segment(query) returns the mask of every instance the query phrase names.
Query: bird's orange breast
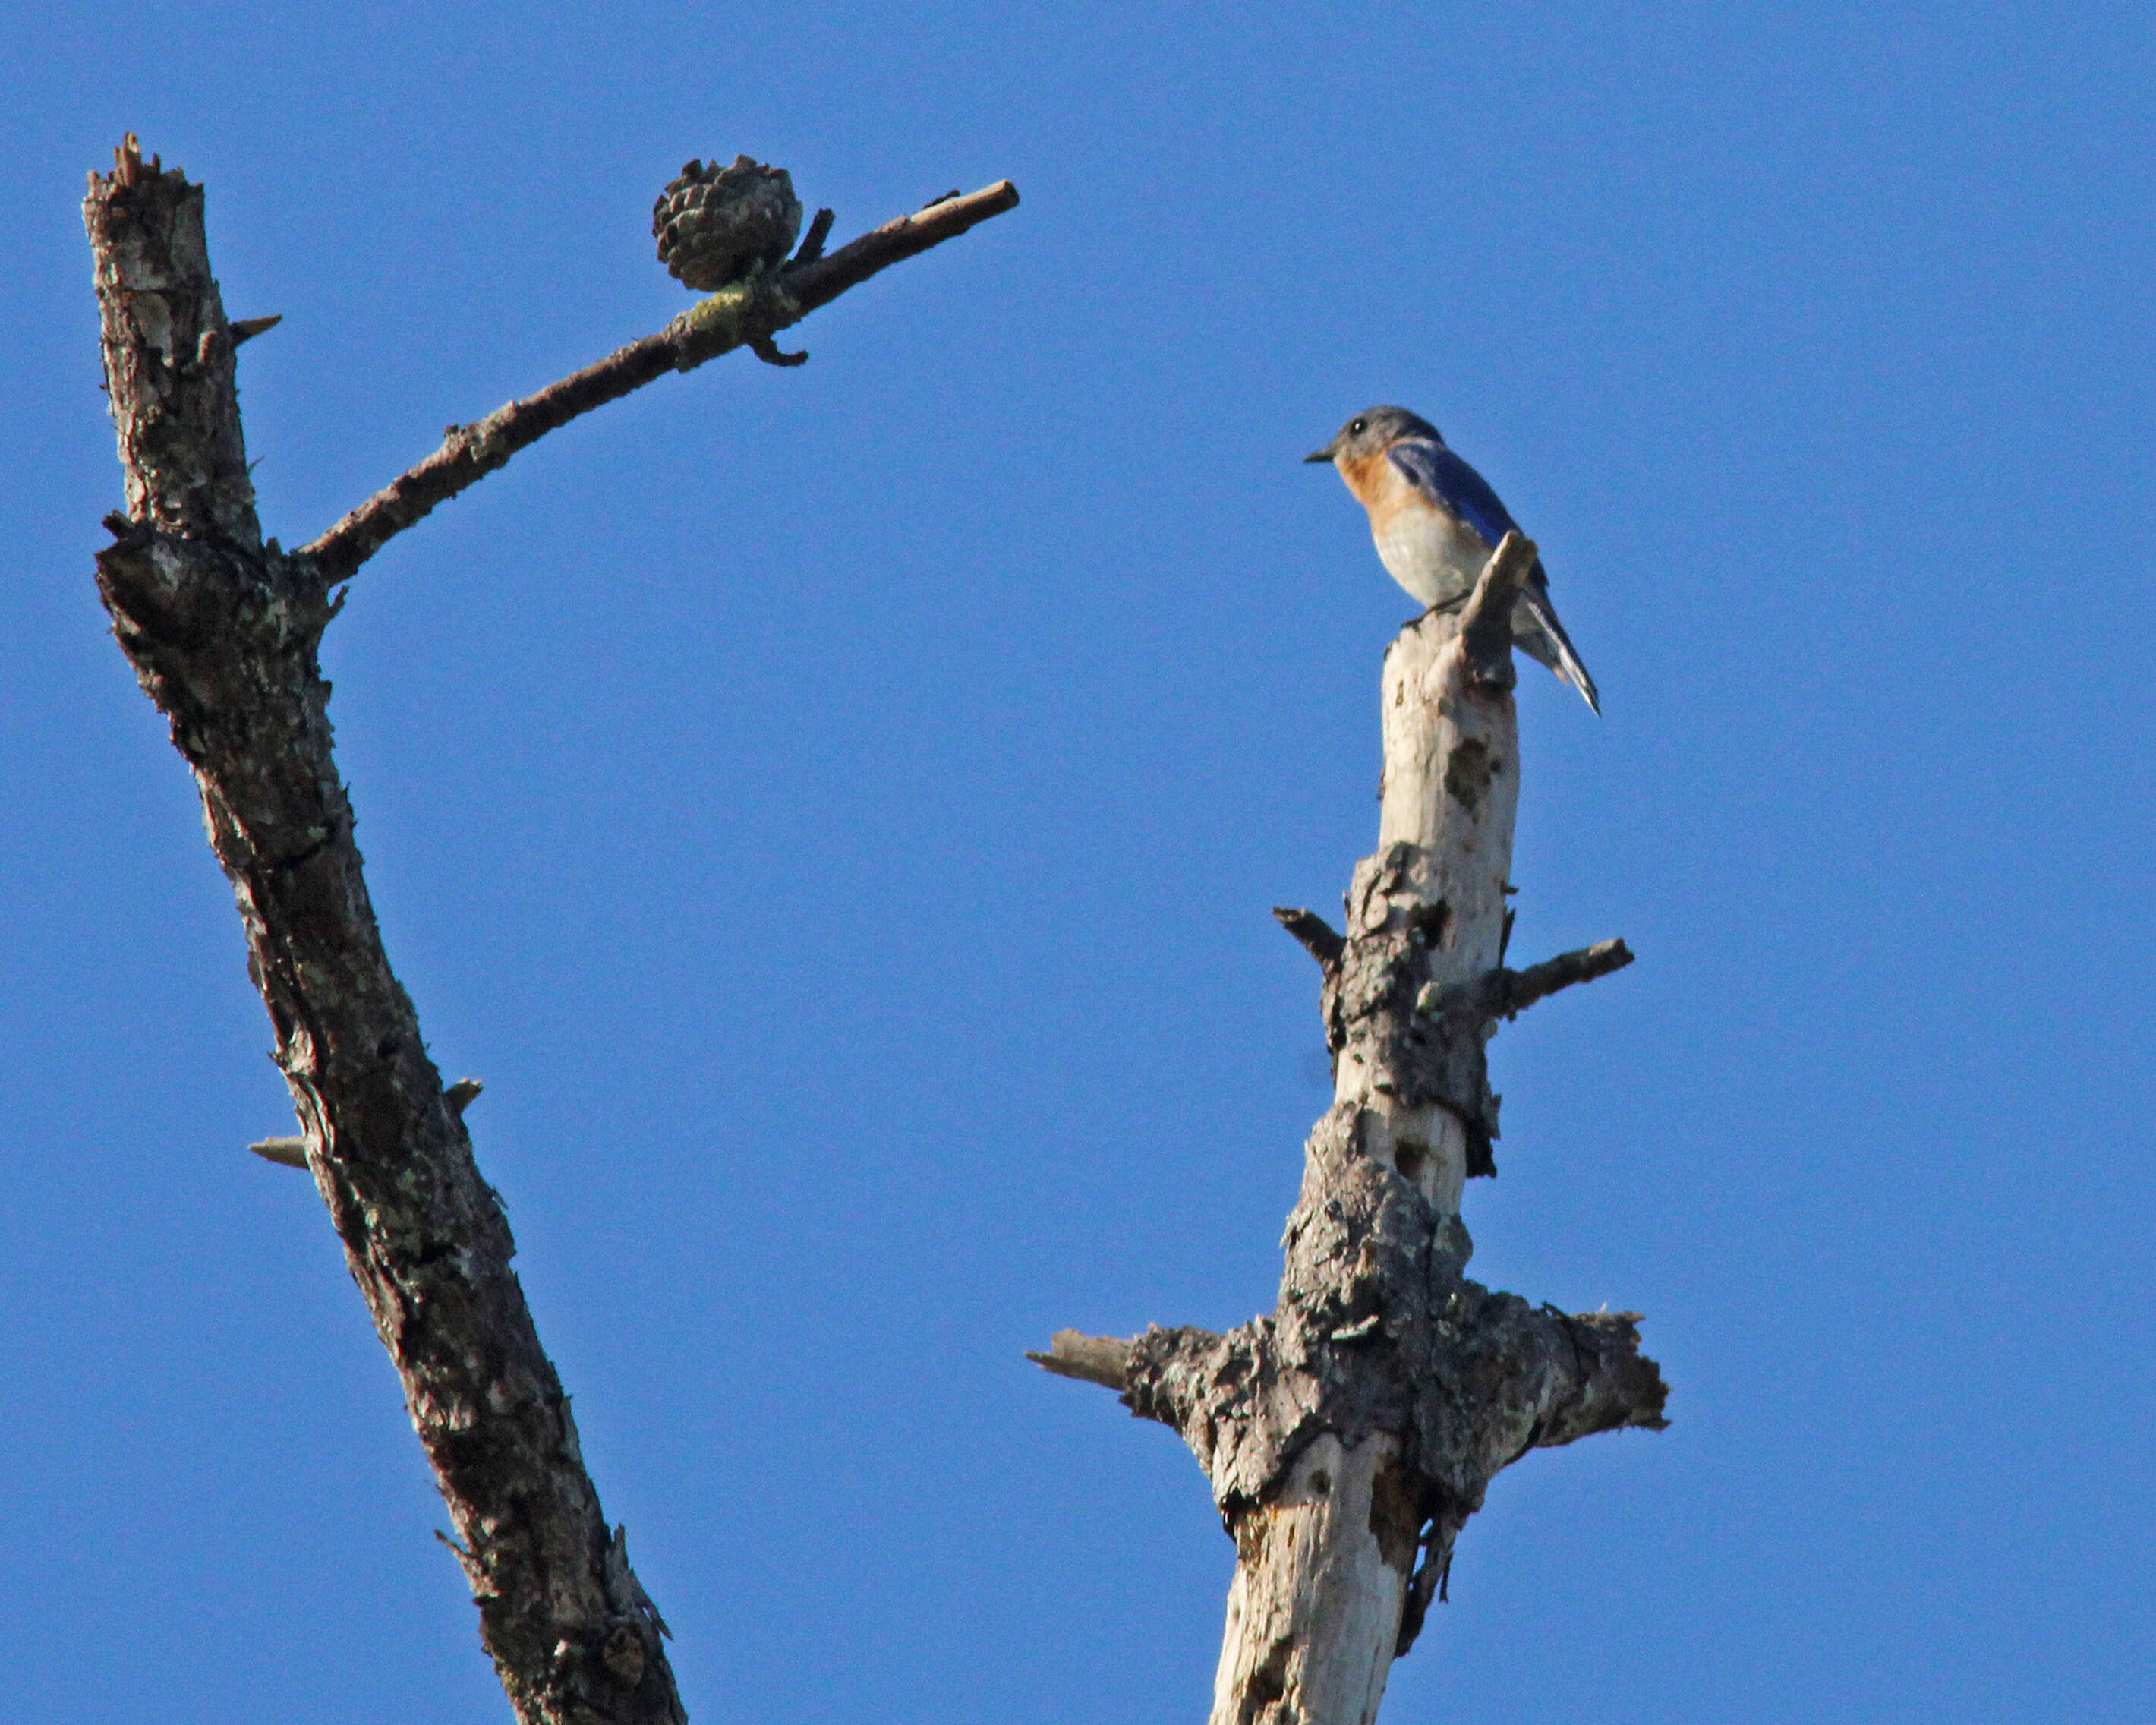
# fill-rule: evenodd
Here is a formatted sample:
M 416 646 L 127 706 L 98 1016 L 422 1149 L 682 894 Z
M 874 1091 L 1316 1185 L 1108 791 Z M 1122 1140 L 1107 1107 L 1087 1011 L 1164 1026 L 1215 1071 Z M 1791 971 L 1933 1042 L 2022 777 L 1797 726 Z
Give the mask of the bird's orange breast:
M 1389 481 L 1397 478 L 1397 473 L 1383 449 L 1365 455 L 1349 458 L 1337 464 L 1345 483 L 1356 500 L 1368 510 L 1378 511 L 1391 488 Z

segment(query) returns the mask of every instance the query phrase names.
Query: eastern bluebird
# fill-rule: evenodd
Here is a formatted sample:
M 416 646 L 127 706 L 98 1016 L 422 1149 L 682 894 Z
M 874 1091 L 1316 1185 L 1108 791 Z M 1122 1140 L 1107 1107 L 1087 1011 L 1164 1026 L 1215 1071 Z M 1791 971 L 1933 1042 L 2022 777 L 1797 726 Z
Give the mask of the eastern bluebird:
M 1517 524 L 1489 485 L 1473 468 L 1447 447 L 1435 428 L 1406 408 L 1373 406 L 1348 421 L 1328 444 L 1304 459 L 1335 465 L 1353 496 L 1366 508 L 1380 561 L 1399 585 L 1425 608 L 1457 603 L 1470 593 L 1494 548 Z M 1538 559 L 1512 614 L 1514 644 L 1573 685 L 1599 715 L 1598 691 L 1551 607 L 1546 575 Z

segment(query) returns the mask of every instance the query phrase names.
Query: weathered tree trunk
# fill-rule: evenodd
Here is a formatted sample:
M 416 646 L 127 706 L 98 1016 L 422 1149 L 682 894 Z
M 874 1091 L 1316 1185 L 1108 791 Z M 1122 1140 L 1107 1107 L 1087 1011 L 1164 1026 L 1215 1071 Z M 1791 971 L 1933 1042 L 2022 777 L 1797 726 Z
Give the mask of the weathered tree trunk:
M 106 374 L 126 473 L 129 511 L 97 571 L 116 634 L 196 775 L 212 845 L 233 886 L 317 1183 L 380 1335 L 403 1378 L 408 1412 L 443 1488 L 489 1649 L 521 1717 L 533 1722 L 683 1720 L 658 1625 L 583 1465 L 567 1397 L 539 1340 L 512 1267 L 509 1225 L 424 1046 L 413 1006 L 388 968 L 353 841 L 352 810 L 335 764 L 316 645 L 335 609 L 319 570 L 263 543 L 241 438 L 230 328 L 208 261 L 202 188 L 129 154 L 110 179 L 94 179 L 85 212 L 96 259 Z
M 544 1353 L 511 1261 L 515 1245 L 497 1197 L 477 1170 L 461 1109 L 476 1086 L 444 1088 L 384 951 L 353 839 L 353 814 L 335 764 L 317 644 L 342 600 L 331 591 L 392 536 L 560 424 L 656 377 L 743 346 L 784 364 L 770 336 L 879 270 L 1016 203 L 1009 183 L 899 219 L 823 258 L 827 211 L 792 264 L 711 295 L 663 331 L 445 438 L 443 447 L 298 553 L 262 539 L 244 454 L 235 381 L 234 348 L 275 319 L 228 322 L 208 263 L 202 188 L 141 157 L 131 136 L 110 177 L 92 175 L 84 213 L 94 255 L 107 386 L 126 477 L 128 513 L 106 518 L 116 541 L 96 559 L 99 586 L 119 641 L 197 778 L 213 849 L 231 882 L 304 1138 L 260 1147 L 311 1168 L 387 1350 L 451 1517 L 488 1651 L 524 1725 L 676 1725 L 685 1717 L 663 1647 L 664 1623 L 628 1564 L 624 1532 L 607 1526 L 559 1378 Z
M 1516 534 L 1498 549 L 1464 608 L 1411 623 L 1389 651 L 1382 682 L 1385 766 L 1378 850 L 1354 870 L 1344 937 L 1306 911 L 1278 913 L 1323 967 L 1323 1014 L 1335 1068 L 1336 1100 L 1309 1138 L 1302 1192 L 1286 1229 L 1286 1263 L 1275 1312 L 1225 1336 L 1157 1328 L 1130 1343 L 1060 1333 L 1042 1365 L 1117 1389 L 1135 1412 L 1177 1427 L 1204 1464 L 1237 1553 L 1211 1725 L 1370 1725 L 1394 1659 L 1412 1643 L 1449 1568 L 1454 1541 L 1496 1472 L 1531 1450 L 1628 1424 L 1658 1429 L 1666 1392 L 1654 1365 L 1638 1353 L 1635 1314 L 1567 1317 L 1466 1280 L 1470 1243 L 1458 1212 L 1466 1178 L 1491 1172 L 1497 1103 L 1487 1084 L 1484 1047 L 1495 1024 L 1556 988 L 1619 968 L 1630 956 L 1614 941 L 1520 973 L 1505 969 L 1511 850 L 1519 774 L 1508 617 L 1535 548 Z

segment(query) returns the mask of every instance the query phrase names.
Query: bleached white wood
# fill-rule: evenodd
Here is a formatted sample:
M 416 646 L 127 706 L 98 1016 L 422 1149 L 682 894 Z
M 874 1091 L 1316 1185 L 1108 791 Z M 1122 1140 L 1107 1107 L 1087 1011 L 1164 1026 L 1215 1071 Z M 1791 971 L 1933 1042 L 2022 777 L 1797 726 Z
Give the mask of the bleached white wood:
M 1430 928 L 1430 976 L 1436 985 L 1471 982 L 1500 964 L 1519 780 L 1517 725 L 1511 693 L 1476 684 L 1459 617 L 1432 614 L 1404 629 L 1388 651 L 1380 681 L 1384 760 L 1378 852 L 1358 870 L 1348 909 L 1350 940 L 1422 924 Z M 1442 1214 L 1457 1215 L 1466 1173 L 1467 1132 L 1457 1115 L 1439 1105 L 1402 1106 L 1395 1101 L 1400 1078 L 1381 1042 L 1351 1036 L 1336 1065 L 1336 1101 L 1363 1110 L 1364 1145 L 1414 1182 Z M 1389 855 L 1403 860 L 1397 869 L 1383 865 Z
M 1497 1101 L 1489 1087 L 1484 1045 L 1496 1023 L 1547 995 L 1631 962 L 1622 942 L 1609 941 L 1515 972 L 1505 968 L 1507 880 L 1519 777 L 1512 685 L 1510 614 L 1536 548 L 1509 534 L 1457 614 L 1430 614 L 1407 627 L 1388 655 L 1382 681 L 1385 768 L 1378 850 L 1355 869 L 1343 933 L 1306 909 L 1275 913 L 1322 968 L 1322 1011 L 1336 1065 L 1336 1098 L 1306 1142 L 1303 1185 L 1283 1236 L 1284 1269 L 1275 1309 L 1227 1333 L 1156 1327 L 1128 1339 L 1060 1332 L 1036 1361 L 1049 1370 L 1113 1388 L 1134 1413 L 1176 1428 L 1203 1466 L 1238 1553 L 1211 1712 L 1212 1725 L 1373 1725 L 1394 1658 L 1413 1643 L 1443 1589 L 1455 1539 L 1497 1474 L 1532 1450 L 1624 1426 L 1661 1429 L 1667 1388 L 1639 1348 L 1635 1313 L 1569 1315 L 1481 1286 L 1464 1275 L 1471 1247 L 1458 1212 L 1464 1179 L 1491 1171 Z
M 1380 680 L 1383 765 L 1378 852 L 1358 866 L 1347 901 L 1348 960 L 1410 939 L 1427 943 L 1427 979 L 1437 988 L 1474 982 L 1500 966 L 1519 782 L 1517 719 L 1508 680 L 1493 680 L 1471 620 L 1494 607 L 1502 619 L 1536 551 L 1514 535 L 1492 559 L 1469 603 L 1450 614 L 1432 612 L 1405 627 L 1388 651 Z M 1210 1725 L 1369 1725 L 1384 1692 L 1415 1553 L 1414 1520 L 1383 1550 L 1372 1511 L 1373 1479 L 1399 1451 L 1395 1439 L 1377 1434 L 1349 1453 L 1328 1433 L 1297 1459 L 1286 1491 L 1243 1513 Z M 1353 1019 L 1335 1064 L 1335 1111 L 1354 1109 L 1359 1147 L 1413 1182 L 1442 1216 L 1457 1218 L 1468 1168 L 1469 1127 L 1444 1104 L 1400 1101 L 1411 1090 L 1394 1024 L 1375 1014 Z
M 1249 1510 L 1236 1527 L 1238 1558 L 1209 1725 L 1286 1725 L 1288 1721 L 1339 1721 L 1343 1725 L 1369 1725 L 1376 1717 L 1390 1665 L 1414 1549 L 1411 1525 L 1400 1532 L 1395 1514 L 1390 1558 L 1377 1531 L 1387 1519 L 1372 1511 L 1380 1478 L 1397 1471 L 1399 1445 L 1389 1435 L 1373 1435 L 1351 1450 L 1327 1433 L 1302 1452 L 1277 1500 Z

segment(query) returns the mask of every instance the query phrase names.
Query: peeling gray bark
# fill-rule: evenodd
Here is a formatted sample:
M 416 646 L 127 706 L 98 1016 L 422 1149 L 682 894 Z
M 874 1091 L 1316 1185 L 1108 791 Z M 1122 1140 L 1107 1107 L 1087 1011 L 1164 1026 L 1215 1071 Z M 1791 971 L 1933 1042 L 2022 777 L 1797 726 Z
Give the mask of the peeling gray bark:
M 1492 1173 L 1498 1103 L 1487 1082 L 1485 1046 L 1497 1022 L 1559 988 L 1608 973 L 1631 959 L 1614 941 L 1517 972 L 1504 968 L 1510 850 L 1519 774 L 1507 618 L 1536 549 L 1516 533 L 1500 546 L 1464 609 L 1418 619 L 1392 645 L 1383 676 L 1385 776 L 1378 851 L 1355 869 L 1344 936 L 1306 911 L 1276 913 L 1322 967 L 1322 1009 L 1335 1070 L 1335 1102 L 1312 1132 L 1276 1310 L 1227 1334 L 1156 1327 L 1130 1341 L 1060 1332 L 1040 1364 L 1116 1389 L 1134 1413 L 1177 1429 L 1199 1460 L 1238 1552 L 1211 1725 L 1370 1725 L 1392 1661 L 1411 1646 L 1449 1569 L 1454 1542 L 1498 1473 L 1532 1450 L 1628 1425 L 1660 1430 L 1666 1390 L 1655 1364 L 1639 1353 L 1636 1313 L 1568 1315 L 1466 1279 L 1471 1244 L 1458 1211 L 1465 1178 Z
M 341 603 L 330 588 L 393 533 L 553 426 L 643 380 L 769 335 L 870 275 L 1016 202 L 1008 185 L 977 196 L 968 208 L 906 218 L 750 290 L 650 340 L 670 357 L 654 371 L 641 345 L 490 418 L 491 444 L 453 434 L 451 457 L 416 469 L 318 541 L 319 551 L 288 554 L 261 536 L 242 438 L 233 351 L 268 321 L 228 321 L 208 261 L 202 188 L 140 157 L 131 136 L 110 176 L 92 175 L 84 210 L 94 258 L 105 373 L 126 485 L 127 514 L 106 518 L 116 542 L 97 557 L 97 581 L 118 639 L 197 778 L 212 848 L 234 886 L 249 955 L 304 1137 L 255 1147 L 310 1168 L 404 1392 L 408 1409 L 447 1505 L 488 1651 L 525 1725 L 678 1725 L 685 1717 L 662 1643 L 665 1625 L 629 1566 L 623 1530 L 609 1527 L 582 1457 L 567 1395 L 542 1346 L 511 1261 L 515 1245 L 498 1198 L 478 1171 L 461 1115 L 477 1084 L 444 1087 L 384 951 L 353 838 L 353 813 L 336 766 L 317 646 Z

